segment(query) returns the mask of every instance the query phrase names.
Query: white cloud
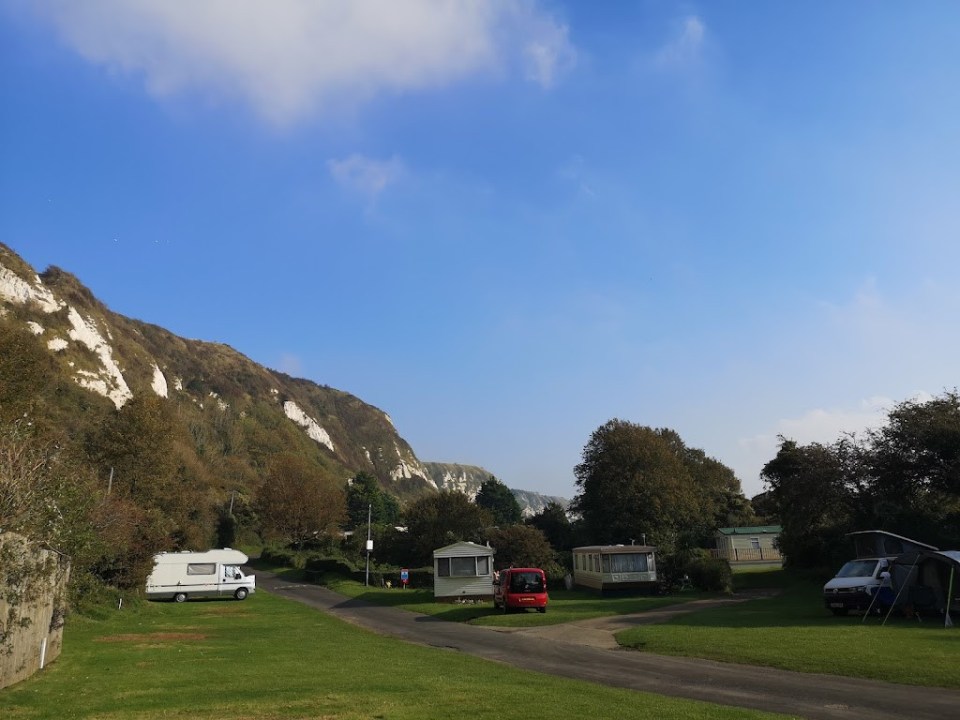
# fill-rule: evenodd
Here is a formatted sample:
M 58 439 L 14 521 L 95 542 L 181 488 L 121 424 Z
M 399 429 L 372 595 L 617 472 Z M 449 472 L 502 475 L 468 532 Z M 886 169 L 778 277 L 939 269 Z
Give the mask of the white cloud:
M 388 186 L 396 182 L 404 172 L 403 164 L 399 158 L 394 156 L 384 161 L 369 158 L 359 154 L 353 154 L 341 160 L 330 159 L 327 164 L 331 175 L 337 183 L 346 188 L 364 195 L 373 200 Z
M 353 107 L 384 92 L 405 92 L 445 86 L 468 77 L 518 66 L 530 80 L 549 88 L 560 70 L 571 65 L 575 56 L 565 28 L 530 0 L 324 0 L 192 0 L 186 3 L 173 0 L 36 0 L 30 7 L 56 25 L 65 42 L 85 58 L 123 75 L 141 76 L 149 93 L 159 99 L 191 93 L 213 101 L 241 100 L 274 125 L 286 126 L 312 114 Z
M 695 16 L 687 16 L 681 20 L 673 36 L 657 53 L 655 57 L 655 65 L 662 69 L 674 69 L 688 67 L 699 61 L 706 34 L 706 27 L 702 20 Z

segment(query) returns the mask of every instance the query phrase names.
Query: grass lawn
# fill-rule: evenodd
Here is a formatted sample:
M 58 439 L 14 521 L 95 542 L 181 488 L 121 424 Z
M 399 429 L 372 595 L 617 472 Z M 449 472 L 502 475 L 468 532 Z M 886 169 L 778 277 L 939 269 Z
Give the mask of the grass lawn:
M 550 589 L 547 613 L 525 612 L 505 614 L 494 608 L 492 601 L 465 604 L 436 602 L 432 590 L 367 587 L 357 581 L 330 577 L 324 580 L 325 585 L 336 592 L 376 604 L 392 606 L 437 617 L 443 620 L 489 626 L 526 627 L 558 624 L 591 618 L 641 612 L 698 598 L 703 596 L 689 593 L 674 596 L 656 597 L 640 596 L 602 597 L 593 591 L 581 590 Z
M 944 629 L 942 619 L 927 618 L 922 621 L 891 616 L 885 627 L 881 627 L 882 618 L 857 615 L 836 618 L 823 608 L 820 582 L 792 579 L 781 571 L 773 571 L 766 577 L 761 572 L 735 575 L 736 587 L 782 587 L 781 596 L 681 616 L 666 624 L 639 626 L 619 633 L 616 638 L 622 645 L 653 653 L 687 656 L 795 670 L 866 678 L 909 684 L 960 688 L 960 628 Z
M 450 651 L 412 645 L 366 632 L 299 604 L 261 592 L 244 602 L 216 600 L 183 603 L 142 603 L 103 613 L 100 619 L 69 617 L 63 656 L 33 678 L 0 691 L 0 716 L 5 720 L 49 718 L 241 718 L 245 720 L 287 718 L 389 718 L 393 719 L 504 718 L 504 708 L 530 708 L 530 714 L 560 720 L 590 717 L 691 719 L 708 718 L 770 718 L 774 715 L 615 689 L 522 671 Z

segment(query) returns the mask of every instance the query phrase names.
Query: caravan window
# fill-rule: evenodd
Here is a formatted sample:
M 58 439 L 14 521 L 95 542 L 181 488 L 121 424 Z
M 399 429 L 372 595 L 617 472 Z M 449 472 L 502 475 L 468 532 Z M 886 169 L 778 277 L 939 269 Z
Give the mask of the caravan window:
M 216 572 L 216 563 L 191 563 L 187 565 L 187 575 L 214 575 Z

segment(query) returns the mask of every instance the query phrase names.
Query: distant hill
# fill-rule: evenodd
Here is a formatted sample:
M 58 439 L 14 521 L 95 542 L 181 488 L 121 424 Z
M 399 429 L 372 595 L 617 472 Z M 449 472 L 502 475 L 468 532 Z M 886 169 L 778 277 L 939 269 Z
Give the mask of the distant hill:
M 54 266 L 39 274 L 8 247 L 0 243 L 0 331 L 30 333 L 52 359 L 64 381 L 39 397 L 29 399 L 37 420 L 57 424 L 72 432 L 80 432 L 100 414 L 122 407 L 133 398 L 149 394 L 170 402 L 187 436 L 192 439 L 197 468 L 194 474 L 209 484 L 212 495 L 226 496 L 256 482 L 266 456 L 290 450 L 307 456 L 327 473 L 345 480 L 362 470 L 375 476 L 383 488 L 404 502 L 445 487 L 456 487 L 472 497 L 489 473 L 481 468 L 421 462 L 385 412 L 348 393 L 263 367 L 227 345 L 179 337 L 163 328 L 111 312 L 72 274 Z M 536 512 L 543 504 L 538 494 L 514 491 L 527 511 Z
M 494 476 L 491 472 L 479 466 L 432 462 L 424 462 L 423 466 L 426 470 L 430 479 L 440 488 L 448 490 L 456 490 L 468 495 L 471 499 L 475 498 L 483 482 Z M 511 489 L 519 504 L 525 517 L 540 513 L 549 502 L 556 502 L 566 508 L 570 502 L 566 499 L 561 497 L 543 495 L 538 493 L 523 490 Z

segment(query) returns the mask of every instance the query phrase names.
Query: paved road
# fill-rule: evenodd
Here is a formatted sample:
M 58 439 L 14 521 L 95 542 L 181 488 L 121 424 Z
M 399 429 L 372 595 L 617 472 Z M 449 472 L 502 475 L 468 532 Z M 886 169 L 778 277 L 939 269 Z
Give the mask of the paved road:
M 814 719 L 837 720 L 901 720 L 906 718 L 940 720 L 957 717 L 960 712 L 960 691 L 899 685 L 829 675 L 798 673 L 773 669 L 615 649 L 597 641 L 583 642 L 584 628 L 563 624 L 543 633 L 471 626 L 439 620 L 433 617 L 349 599 L 316 585 L 293 584 L 259 571 L 257 587 L 327 612 L 352 624 L 418 644 L 454 650 L 530 670 L 641 691 L 774 712 Z M 896 649 L 891 647 L 890 660 L 897 663 Z M 595 628 L 609 634 L 609 629 Z

